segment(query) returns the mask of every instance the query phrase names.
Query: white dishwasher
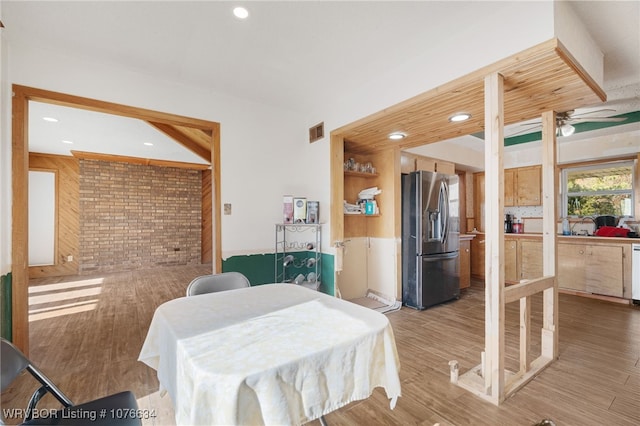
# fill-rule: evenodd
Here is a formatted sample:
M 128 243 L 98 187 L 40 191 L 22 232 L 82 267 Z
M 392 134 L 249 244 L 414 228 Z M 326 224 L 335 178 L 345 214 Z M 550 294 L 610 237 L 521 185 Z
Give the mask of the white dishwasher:
M 640 244 L 632 244 L 632 284 L 631 295 L 634 303 L 640 304 Z

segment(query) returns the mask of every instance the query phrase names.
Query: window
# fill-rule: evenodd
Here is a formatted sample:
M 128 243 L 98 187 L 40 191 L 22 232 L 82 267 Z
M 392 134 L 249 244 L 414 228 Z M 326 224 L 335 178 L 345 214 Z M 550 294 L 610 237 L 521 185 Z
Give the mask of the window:
M 564 169 L 562 172 L 563 216 L 596 216 L 600 215 L 633 216 L 634 198 L 633 200 L 634 165 L 633 161 L 606 163 L 590 166 Z

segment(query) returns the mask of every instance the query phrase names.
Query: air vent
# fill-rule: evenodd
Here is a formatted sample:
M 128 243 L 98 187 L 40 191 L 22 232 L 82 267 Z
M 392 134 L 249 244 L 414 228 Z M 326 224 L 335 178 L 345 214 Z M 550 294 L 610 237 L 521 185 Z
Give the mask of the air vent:
M 309 129 L 309 142 L 312 143 L 321 139 L 324 137 L 324 122 L 323 122 L 314 126 Z

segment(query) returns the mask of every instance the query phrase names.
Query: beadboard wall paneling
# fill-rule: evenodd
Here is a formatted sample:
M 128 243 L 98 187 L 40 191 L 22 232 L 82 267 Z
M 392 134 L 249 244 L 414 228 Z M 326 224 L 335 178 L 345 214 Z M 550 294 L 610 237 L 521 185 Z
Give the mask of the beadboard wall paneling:
M 54 265 L 29 267 L 29 278 L 73 275 L 78 273 L 79 221 L 78 209 L 79 205 L 79 167 L 78 160 L 72 157 L 47 154 L 29 153 L 29 170 L 48 170 L 55 171 L 57 175 L 56 189 L 57 205 L 58 210 L 56 215 L 57 239 Z

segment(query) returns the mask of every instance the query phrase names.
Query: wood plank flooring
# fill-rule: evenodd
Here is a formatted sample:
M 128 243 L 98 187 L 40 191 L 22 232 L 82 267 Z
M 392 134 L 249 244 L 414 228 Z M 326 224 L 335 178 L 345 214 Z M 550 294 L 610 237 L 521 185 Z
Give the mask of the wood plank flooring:
M 378 388 L 369 399 L 353 403 L 324 417 L 330 425 L 382 424 L 395 425 L 531 425 L 545 418 L 553 419 L 557 425 L 640 425 L 640 308 L 564 294 L 560 294 L 560 358 L 525 387 L 498 408 L 449 382 L 449 360 L 458 360 L 461 374 L 478 364 L 484 341 L 484 290 L 474 285 L 463 293 L 460 300 L 423 311 L 405 308 L 387 315 L 392 323 L 401 362 L 402 394 L 394 410 L 389 410 L 389 403 L 383 390 Z M 160 397 L 155 371 L 136 361 L 155 308 L 163 302 L 183 295 L 191 278 L 210 272 L 210 265 L 203 265 L 111 274 L 34 280 L 30 289 L 31 359 L 77 403 L 127 389 L 136 393 L 141 409 L 154 409 L 156 417 L 145 420 L 148 425 L 175 425 L 169 396 Z M 23 408 L 36 383 L 29 377 L 24 376 L 2 394 L 2 408 Z M 518 303 L 507 306 L 507 367 L 517 369 Z M 535 330 L 539 330 L 542 306 L 538 298 L 532 309 Z M 537 331 L 532 334 L 532 354 L 539 354 L 540 338 Z M 48 395 L 40 403 L 41 408 L 59 406 Z M 7 419 L 7 423 L 18 423 L 19 419 Z

